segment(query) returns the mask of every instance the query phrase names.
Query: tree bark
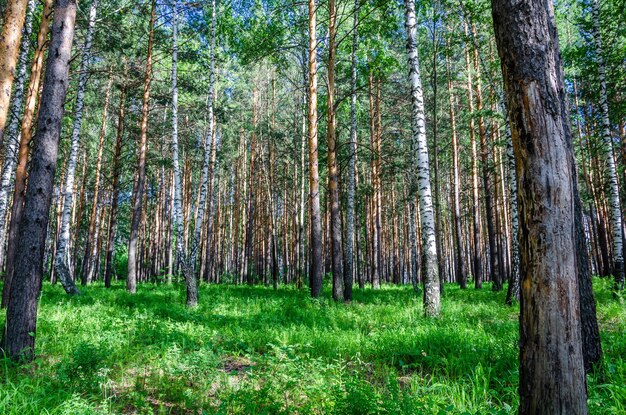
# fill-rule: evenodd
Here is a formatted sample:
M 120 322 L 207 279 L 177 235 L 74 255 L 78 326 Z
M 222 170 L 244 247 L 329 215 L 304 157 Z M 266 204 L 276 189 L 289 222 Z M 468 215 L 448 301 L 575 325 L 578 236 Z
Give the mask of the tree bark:
M 30 49 L 30 36 L 32 28 L 33 15 L 35 6 L 35 0 L 28 0 L 28 5 L 20 49 L 17 80 L 14 90 L 14 95 L 11 103 L 10 120 L 6 136 L 6 148 L 0 181 L 0 268 L 3 266 L 6 258 L 5 254 L 6 222 L 11 180 L 14 174 L 15 166 L 17 160 L 16 153 L 20 139 L 18 130 L 24 101 L 24 90 L 27 74 L 27 61 Z
M 7 253 L 6 260 L 6 275 L 2 295 L 2 308 L 6 307 L 8 300 L 16 257 L 16 244 L 18 236 L 18 228 L 23 211 L 27 174 L 27 166 L 31 149 L 32 127 L 38 95 L 40 88 L 44 55 L 47 47 L 47 38 L 50 27 L 50 19 L 52 14 L 53 0 L 45 0 L 44 4 L 37 37 L 37 45 L 31 66 L 30 77 L 27 96 L 22 119 L 17 165 L 16 169 L 10 220 L 9 220 Z
M 25 22 L 28 0 L 8 0 L 5 9 L 2 33 L 0 37 L 0 70 L 3 75 L 0 79 L 0 142 L 3 142 L 4 136 L 4 132 L 9 109 L 16 66 L 22 38 L 23 27 Z
M 605 173 L 608 183 L 607 189 L 613 241 L 613 267 L 612 271 L 615 281 L 615 291 L 622 291 L 624 287 L 624 268 L 622 222 L 622 216 L 620 204 L 620 198 L 616 164 L 613 149 L 609 112 L 607 91 L 606 70 L 603 44 L 599 28 L 600 24 L 600 9 L 599 0 L 593 0 L 592 8 L 593 28 L 592 33 L 596 48 L 596 61 L 598 68 L 598 78 L 600 85 L 600 102 L 602 149 L 605 157 L 606 169 Z
M 139 156 L 138 160 L 137 177 L 133 194 L 132 218 L 129 237 L 127 279 L 126 283 L 127 289 L 130 293 L 136 293 L 137 275 L 137 250 L 140 221 L 141 217 L 146 176 L 147 131 L 148 126 L 149 110 L 150 89 L 152 78 L 152 66 L 154 35 L 154 27 L 156 15 L 156 0 L 152 0 L 151 12 L 149 26 L 149 32 L 147 56 L 143 89 L 142 108 L 142 113 L 140 129 Z
M 83 269 L 81 277 L 81 284 L 84 285 L 91 283 L 94 273 L 94 263 L 96 259 L 98 251 L 97 249 L 98 231 L 97 225 L 99 222 L 101 212 L 99 207 L 100 187 L 100 180 L 102 165 L 102 155 L 104 147 L 104 141 L 106 133 L 107 117 L 112 79 L 112 75 L 110 71 L 106 88 L 103 106 L 101 127 L 99 136 L 98 151 L 95 176 L 95 181 L 92 199 L 92 205 L 88 229 L 85 244 L 85 253 L 83 263 Z
M 329 0 L 329 51 L 327 68 L 328 82 L 327 107 L 328 113 L 327 130 L 329 191 L 330 205 L 330 231 L 332 270 L 333 277 L 332 296 L 335 301 L 343 300 L 343 259 L 342 236 L 339 184 L 336 146 L 337 148 L 336 129 L 335 94 L 335 64 L 337 49 L 336 50 L 337 13 L 335 0 Z
M 309 183 L 310 205 L 310 241 L 309 245 L 311 255 L 309 272 L 311 295 L 315 298 L 319 297 L 322 293 L 323 264 L 322 259 L 322 231 L 319 184 L 318 147 L 317 114 L 317 47 L 316 24 L 316 0 L 308 0 L 309 24 L 309 97 L 308 119 L 309 129 L 308 133 L 309 141 Z
M 357 60 L 358 26 L 359 0 L 355 0 L 353 14 L 353 27 L 351 59 L 351 90 L 350 113 L 350 138 L 348 176 L 346 227 L 345 263 L 344 286 L 344 299 L 347 303 L 352 300 L 352 293 L 355 270 L 354 263 L 355 237 L 355 221 L 356 165 L 357 143 Z
M 437 316 L 440 311 L 440 285 L 438 271 L 435 226 L 430 177 L 428 150 L 426 138 L 424 104 L 417 49 L 417 26 L 414 0 L 405 0 L 405 25 L 407 37 L 407 49 L 409 60 L 409 78 L 411 89 L 412 113 L 412 137 L 416 162 L 417 186 L 419 198 L 423 246 L 423 259 L 422 263 L 424 286 L 424 311 L 427 316 Z
M 91 6 L 86 39 L 82 52 L 74 113 L 70 153 L 64 188 L 64 198 L 63 209 L 59 240 L 55 257 L 55 269 L 61 283 L 68 294 L 80 294 L 74 283 L 74 273 L 70 259 L 70 228 L 72 203 L 77 161 L 80 143 L 80 138 L 84 105 L 84 99 L 87 83 L 93 37 L 95 28 L 98 0 L 94 0 Z
M 114 267 L 115 238 L 117 227 L 117 216 L 119 201 L 119 183 L 121 171 L 121 156 L 125 111 L 126 86 L 122 85 L 120 92 L 120 100 L 118 112 L 118 118 L 115 147 L 114 151 L 112 171 L 112 185 L 111 208 L 109 216 L 108 233 L 107 238 L 104 279 L 105 287 L 109 288 L 111 284 L 111 280 Z
M 575 221 L 576 215 L 574 160 L 556 26 L 552 1 L 531 0 L 521 4 L 515 0 L 492 0 L 493 20 L 507 98 L 507 104 L 516 161 L 521 229 L 520 242 L 522 279 L 521 292 L 520 339 L 520 414 L 547 415 L 568 414 L 572 415 L 587 414 L 586 390 L 579 310 L 579 295 Z
M 3 349 L 10 358 L 31 360 L 34 356 L 38 298 L 41 286 L 45 243 L 56 167 L 58 146 L 67 88 L 76 12 L 76 2 L 72 0 L 56 0 L 51 40 L 38 119 L 38 125 L 29 174 L 29 185 L 26 193 L 24 214 L 20 221 L 17 248 L 21 254 L 16 257 L 15 273 L 9 296 L 3 342 Z

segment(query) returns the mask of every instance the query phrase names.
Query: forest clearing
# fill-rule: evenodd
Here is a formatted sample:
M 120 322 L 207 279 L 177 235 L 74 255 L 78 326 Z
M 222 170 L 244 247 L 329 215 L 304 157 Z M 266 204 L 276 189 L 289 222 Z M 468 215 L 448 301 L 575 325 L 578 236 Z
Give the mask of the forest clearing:
M 553 415 L 626 414 L 626 316 L 624 255 L 626 243 L 626 2 L 617 0 L 0 0 L 0 227 L 1 339 L 0 414 L 488 414 Z
M 203 300 L 196 310 L 184 307 L 184 291 L 168 285 L 141 285 L 136 295 L 129 295 L 119 283 L 106 291 L 102 284 L 95 284 L 76 297 L 66 297 L 59 287 L 45 287 L 40 310 L 38 361 L 18 370 L 5 362 L 0 410 L 4 414 L 197 414 L 510 414 L 517 413 L 518 359 L 518 307 L 503 306 L 505 294 L 471 290 L 465 292 L 452 285 L 446 286 L 440 320 L 423 318 L 421 299 L 408 287 L 383 286 L 381 290 L 357 290 L 352 304 L 333 303 L 329 289 L 320 300 L 311 300 L 306 291 L 282 286 L 277 291 L 263 286 L 201 286 L 200 293 Z M 620 414 L 626 411 L 626 365 L 623 359 L 626 348 L 626 313 L 623 306 L 612 301 L 607 281 L 595 280 L 604 353 L 604 375 L 589 377 L 589 414 Z

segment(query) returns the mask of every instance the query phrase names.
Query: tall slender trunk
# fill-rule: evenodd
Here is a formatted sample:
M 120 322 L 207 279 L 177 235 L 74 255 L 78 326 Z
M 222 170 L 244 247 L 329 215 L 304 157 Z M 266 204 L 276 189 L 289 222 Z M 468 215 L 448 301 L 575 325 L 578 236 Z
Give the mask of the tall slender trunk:
M 518 198 L 522 231 L 520 237 L 522 281 L 521 287 L 520 344 L 520 414 L 587 415 L 587 396 L 582 347 L 577 274 L 576 221 L 576 188 L 574 160 L 557 33 L 552 1 L 533 0 L 521 9 L 516 0 L 492 0 L 492 8 L 495 32 L 507 97 L 507 104 L 517 168 Z
M 8 0 L 5 8 L 2 32 L 0 36 L 0 70 L 3 75 L 0 79 L 0 142 L 4 141 L 4 132 L 8 115 L 16 66 L 22 38 L 22 34 L 29 0 Z
M 428 316 L 437 316 L 440 311 L 440 285 L 438 272 L 434 215 L 430 179 L 428 149 L 426 137 L 424 104 L 417 49 L 417 32 L 414 0 L 405 0 L 405 10 L 407 41 L 407 50 L 409 58 L 409 79 L 411 87 L 412 113 L 412 138 L 414 145 L 417 173 L 416 179 L 420 205 L 420 215 L 422 231 L 423 247 L 424 312 Z
M 472 160 L 472 181 L 473 227 L 472 272 L 476 289 L 482 288 L 482 265 L 482 240 L 481 236 L 482 230 L 480 218 L 480 203 L 478 177 L 478 156 L 476 139 L 475 134 L 475 124 L 474 117 L 470 115 L 469 124 L 469 130 L 471 146 Z M 465 51 L 465 58 L 467 73 L 468 111 L 472 115 L 474 111 L 473 85 L 470 58 L 470 47 L 466 44 Z M 467 24 L 463 26 L 466 38 L 469 38 Z
M 71 147 L 64 189 L 64 199 L 60 233 L 55 259 L 55 269 L 63 287 L 68 294 L 77 294 L 78 291 L 74 283 L 74 272 L 71 265 L 69 243 L 70 245 L 70 232 L 71 210 L 76 169 L 80 141 L 85 91 L 86 90 L 91 53 L 91 49 L 95 27 L 98 1 L 94 0 L 91 5 L 86 39 L 82 52 L 77 90 L 71 139 Z
M 357 143 L 357 56 L 358 30 L 359 0 L 355 0 L 353 14 L 353 27 L 351 61 L 351 90 L 350 113 L 350 142 L 349 155 L 348 178 L 347 201 L 346 227 L 345 263 L 344 286 L 344 301 L 352 301 L 352 290 L 355 272 L 354 261 L 355 239 L 355 221 L 356 165 Z
M 478 115 L 478 125 L 480 144 L 481 171 L 485 205 L 485 211 L 487 226 L 487 237 L 489 249 L 489 268 L 491 275 L 492 289 L 499 292 L 502 288 L 502 277 L 499 272 L 498 253 L 498 247 L 496 241 L 494 219 L 494 206 L 490 173 L 491 166 L 490 153 L 484 119 L 482 115 Z M 479 62 L 478 47 L 474 44 L 473 51 L 473 62 L 475 74 L 474 91 L 474 96 L 476 100 L 476 111 L 481 114 L 483 108 L 482 89 Z M 471 33 L 473 40 L 476 36 L 476 29 L 474 24 L 472 24 Z
M 107 117 L 112 80 L 112 75 L 109 71 L 109 78 L 106 88 L 103 106 L 101 127 L 99 137 L 98 151 L 94 186 L 88 231 L 85 242 L 85 252 L 81 280 L 82 286 L 92 281 L 94 273 L 94 265 L 97 255 L 98 230 L 97 225 L 99 222 L 101 211 L 99 206 L 100 190 L 100 180 L 102 164 L 102 155 L 104 147 L 104 140 L 106 135 Z
M 609 115 L 606 75 L 606 68 L 604 58 L 604 52 L 602 40 L 599 28 L 600 26 L 600 9 L 599 0 L 593 0 L 592 8 L 593 28 L 593 37 L 596 48 L 595 52 L 598 69 L 598 78 L 600 85 L 600 103 L 602 146 L 605 158 L 606 168 L 605 174 L 608 181 L 608 198 L 613 241 L 613 267 L 612 271 L 615 281 L 615 291 L 622 291 L 624 288 L 624 268 L 622 222 L 622 217 L 620 205 L 620 198 L 616 164 L 613 149 L 611 129 Z
M 337 13 L 335 0 L 329 0 L 329 49 L 327 67 L 328 84 L 327 105 L 328 116 L 327 127 L 327 132 L 329 183 L 330 221 L 330 233 L 332 268 L 333 279 L 332 294 L 335 301 L 343 299 L 343 260 L 342 237 L 341 214 L 339 196 L 339 176 L 337 163 L 336 142 L 336 128 L 335 93 L 335 64 L 337 49 L 336 50 Z
M 310 241 L 309 246 L 311 255 L 309 272 L 311 295 L 315 298 L 322 294 L 323 265 L 322 260 L 322 223 L 320 203 L 319 184 L 318 149 L 317 110 L 317 47 L 316 24 L 316 0 L 308 0 L 309 24 L 309 97 L 308 119 L 309 129 L 308 133 L 309 143 L 309 183 L 310 205 Z
M 130 293 L 136 293 L 137 275 L 137 248 L 141 215 L 146 177 L 147 130 L 148 126 L 149 110 L 150 89 L 152 78 L 152 68 L 154 33 L 154 27 L 156 15 L 156 0 L 152 0 L 149 28 L 149 32 L 147 56 L 143 89 L 142 106 L 142 112 L 140 130 L 139 155 L 138 159 L 137 176 L 133 192 L 132 219 L 131 219 L 128 251 L 127 288 Z
M 47 47 L 47 38 L 50 27 L 50 19 L 52 14 L 53 0 L 45 0 L 39 27 L 36 47 L 31 66 L 30 77 L 27 96 L 23 114 L 21 128 L 12 204 L 8 230 L 8 241 L 6 261 L 6 275 L 2 295 L 2 307 L 6 307 L 10 290 L 15 262 L 19 223 L 23 212 L 23 203 L 26 189 L 27 167 L 30 153 L 32 133 L 32 127 L 38 95 L 40 88 L 44 55 Z
M 505 129 L 506 127 L 507 153 L 506 155 L 508 164 L 509 172 L 510 206 L 511 228 L 511 269 L 509 274 L 506 301 L 505 301 L 508 306 L 520 300 L 520 280 L 521 276 L 520 263 L 519 226 L 518 198 L 517 189 L 517 180 L 515 166 L 515 159 L 509 121 L 507 115 Z
M 116 139 L 112 167 L 112 181 L 111 206 L 109 218 L 107 242 L 106 248 L 105 269 L 104 280 L 106 288 L 110 287 L 114 266 L 115 238 L 117 227 L 117 216 L 119 201 L 119 183 L 121 171 L 121 156 L 125 111 L 126 86 L 122 85 L 120 92 L 120 102 L 118 112 L 118 117 Z
M 6 149 L 4 155 L 4 162 L 0 179 L 0 268 L 4 265 L 5 259 L 5 255 L 6 221 L 11 179 L 14 175 L 15 165 L 17 160 L 16 153 L 20 139 L 18 130 L 24 101 L 24 90 L 27 74 L 28 57 L 30 49 L 30 36 L 32 28 L 33 15 L 35 6 L 35 0 L 28 0 L 28 5 L 19 54 L 17 80 L 14 90 L 14 95 L 11 103 L 10 120 L 8 128 L 4 138 L 6 138 Z
M 454 251 L 456 280 L 462 289 L 466 288 L 467 280 L 467 275 L 464 262 L 464 252 L 462 244 L 461 218 L 460 197 L 460 177 L 459 154 L 459 145 L 456 128 L 455 104 L 450 67 L 449 57 L 446 55 L 446 61 L 447 79 L 449 98 L 449 110 L 451 125 L 452 139 L 453 185 L 453 228 L 455 248 Z
M 183 187 L 179 156 L 178 129 L 178 86 L 177 82 L 178 46 L 178 0 L 175 0 L 173 6 L 174 10 L 172 34 L 172 119 L 172 158 L 174 178 L 174 192 L 173 217 L 174 227 L 176 238 L 176 256 L 178 263 L 176 269 L 180 263 L 187 260 L 186 247 L 184 241 L 184 222 L 182 206 L 183 200 Z
M 23 358 L 29 360 L 34 357 L 38 299 L 42 281 L 44 252 L 57 158 L 58 144 L 60 134 L 67 88 L 76 12 L 76 2 L 72 0 L 56 0 L 53 28 L 38 119 L 38 125 L 29 174 L 29 185 L 26 193 L 24 214 L 20 220 L 17 248 L 20 253 L 16 258 L 15 271 L 9 297 L 2 348 L 7 355 L 15 359 Z

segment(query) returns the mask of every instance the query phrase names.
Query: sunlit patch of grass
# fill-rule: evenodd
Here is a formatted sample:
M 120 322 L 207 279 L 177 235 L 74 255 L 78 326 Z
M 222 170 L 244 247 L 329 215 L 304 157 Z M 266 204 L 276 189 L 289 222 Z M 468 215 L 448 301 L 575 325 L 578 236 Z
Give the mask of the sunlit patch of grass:
M 380 290 L 356 290 L 352 304 L 333 303 L 328 291 L 322 300 L 310 300 L 307 291 L 282 286 L 277 292 L 268 287 L 230 286 L 201 286 L 199 308 L 191 310 L 185 309 L 183 286 L 141 285 L 136 295 L 126 293 L 121 283 L 108 290 L 98 284 L 84 288 L 81 297 L 67 297 L 58 286 L 44 285 L 37 334 L 37 360 L 21 367 L 1 359 L 0 414 L 173 414 L 192 413 L 247 414 L 373 414 L 384 413 L 447 414 L 507 414 L 516 412 L 518 373 L 518 307 L 504 307 L 504 292 L 494 294 L 487 286 L 481 291 L 446 286 L 441 318 L 424 319 L 420 297 L 409 287 L 385 287 Z M 625 413 L 626 391 L 626 313 L 622 304 L 610 297 L 610 281 L 595 280 L 604 351 L 603 374 L 590 378 L 590 413 L 595 414 Z

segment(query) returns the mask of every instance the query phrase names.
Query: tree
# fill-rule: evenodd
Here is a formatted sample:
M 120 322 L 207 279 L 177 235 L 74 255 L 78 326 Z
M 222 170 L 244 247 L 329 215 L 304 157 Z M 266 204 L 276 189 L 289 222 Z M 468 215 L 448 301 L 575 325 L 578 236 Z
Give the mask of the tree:
M 27 165 L 29 160 L 33 130 L 32 128 L 35 114 L 37 99 L 43 72 L 44 55 L 48 45 L 47 38 L 50 27 L 50 20 L 53 8 L 53 0 L 45 0 L 42 12 L 37 38 L 37 44 L 31 65 L 29 85 L 22 120 L 14 184 L 13 197 L 8 230 L 8 244 L 6 258 L 6 274 L 2 294 L 2 306 L 7 307 L 16 256 L 16 242 L 19 234 L 18 229 L 24 209 L 24 202 L 27 180 Z
M 6 4 L 2 33 L 0 37 L 0 69 L 2 76 L 0 79 L 0 141 L 3 141 L 6 122 L 8 114 L 16 65 L 22 37 L 22 32 L 26 16 L 26 12 L 28 4 L 28 0 L 9 0 Z
M 624 273 L 623 238 L 622 215 L 616 165 L 614 154 L 609 116 L 609 111 L 607 91 L 606 68 L 604 58 L 604 51 L 602 39 L 600 33 L 599 0 L 592 0 L 593 28 L 593 36 L 596 48 L 595 52 L 598 71 L 598 78 L 600 85 L 600 101 L 602 148 L 605 157 L 606 171 L 606 175 L 608 183 L 608 193 L 613 242 L 613 264 L 612 271 L 615 281 L 615 291 L 622 291 L 624 288 Z
M 71 148 L 64 188 L 63 212 L 61 218 L 60 234 L 55 257 L 55 269 L 64 288 L 68 294 L 80 294 L 74 283 L 74 273 L 71 261 L 70 248 L 70 226 L 75 177 L 80 142 L 84 105 L 84 100 L 88 77 L 88 70 L 91 57 L 91 50 L 95 28 L 98 0 L 93 0 L 90 9 L 87 33 L 81 57 L 80 70 L 74 113 L 71 140 Z
M 328 63 L 327 67 L 328 73 L 328 87 L 327 104 L 328 110 L 327 131 L 329 186 L 330 208 L 330 231 L 332 266 L 333 282 L 333 299 L 338 300 L 343 299 L 343 257 L 342 236 L 341 215 L 339 199 L 339 190 L 337 156 L 335 88 L 335 65 L 336 55 L 337 13 L 335 0 L 329 0 L 329 30 Z
M 8 302 L 4 334 L 2 343 L 5 353 L 12 358 L 30 360 L 34 357 L 37 314 L 37 299 L 40 291 L 47 229 L 57 158 L 57 153 L 67 87 L 76 13 L 76 2 L 72 0 L 56 0 L 54 11 L 54 20 L 38 119 L 38 125 L 29 173 L 29 185 L 26 192 L 24 213 L 19 224 L 19 236 L 17 242 L 17 250 L 22 253 L 16 259 L 15 271 Z
M 574 162 L 557 33 L 552 3 L 544 0 L 529 0 L 522 9 L 517 2 L 510 0 L 492 0 L 492 9 L 495 33 L 507 98 L 507 105 L 516 160 L 520 219 L 522 231 L 520 239 L 522 280 L 521 289 L 520 344 L 520 414 L 587 414 L 586 381 L 584 371 L 579 306 L 575 225 L 575 189 Z
M 152 78 L 152 67 L 154 36 L 154 26 L 156 15 L 156 0 L 152 0 L 149 28 L 149 33 L 143 90 L 140 132 L 139 151 L 137 173 L 137 177 L 133 191 L 133 198 L 132 215 L 129 240 L 128 253 L 127 281 L 126 282 L 127 288 L 130 293 L 136 293 L 137 275 L 137 250 L 139 227 L 145 188 L 146 174 L 147 135 L 149 112 L 150 89 Z
M 344 301 L 352 301 L 352 289 L 355 271 L 354 264 L 355 232 L 355 209 L 356 177 L 357 137 L 357 54 L 358 32 L 359 1 L 355 0 L 354 5 L 353 16 L 351 60 L 351 88 L 350 111 L 350 140 L 348 174 L 347 204 L 346 223 L 345 265 L 344 284 Z
M 311 294 L 314 298 L 319 297 L 322 292 L 323 265 L 322 260 L 322 230 L 319 185 L 318 148 L 317 111 L 317 47 L 316 24 L 316 0 L 308 0 L 309 19 L 308 23 L 309 29 L 309 82 L 308 89 L 309 93 L 308 110 L 309 167 L 310 223 L 310 267 L 309 274 Z
M 415 8 L 414 0 L 405 0 L 405 15 L 406 21 L 405 25 L 407 36 L 407 49 L 409 60 L 409 78 L 411 89 L 412 115 L 412 140 L 416 169 L 415 185 L 418 191 L 423 244 L 423 260 L 422 264 L 424 284 L 424 311 L 427 316 L 437 316 L 440 311 L 440 285 L 438 271 L 435 226 L 430 177 L 428 150 L 426 139 L 424 106 L 417 48 L 417 36 Z

